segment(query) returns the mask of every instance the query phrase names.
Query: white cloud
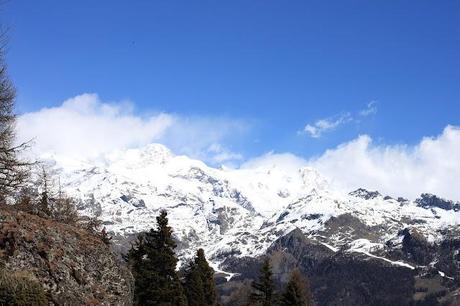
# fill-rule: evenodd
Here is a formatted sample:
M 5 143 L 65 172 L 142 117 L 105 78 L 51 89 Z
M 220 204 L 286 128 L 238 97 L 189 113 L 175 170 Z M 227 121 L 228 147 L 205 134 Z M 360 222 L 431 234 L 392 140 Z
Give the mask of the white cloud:
M 42 153 L 50 153 L 72 157 L 87 157 L 92 158 L 115 149 L 136 146 L 148 143 L 161 137 L 165 130 L 173 124 L 174 119 L 171 115 L 160 113 L 149 117 L 143 118 L 133 115 L 131 103 L 127 102 L 109 104 L 101 102 L 98 96 L 94 94 L 84 94 L 64 101 L 61 106 L 42 109 L 36 112 L 27 113 L 19 117 L 17 125 L 19 140 L 34 139 L 34 151 Z
M 312 123 L 306 124 L 302 131 L 298 132 L 301 134 L 306 134 L 313 138 L 320 138 L 324 133 L 332 131 L 345 124 L 352 122 L 357 123 L 360 121 L 357 117 L 366 117 L 377 114 L 377 101 L 372 101 L 367 104 L 365 108 L 353 114 L 349 112 L 344 113 L 333 116 L 328 118 L 320 119 Z
M 280 168 L 292 173 L 292 172 L 296 172 L 302 167 L 306 166 L 308 162 L 304 159 L 291 153 L 278 153 L 270 152 L 263 155 L 249 160 L 242 164 L 239 168 L 246 169 L 261 169 Z
M 102 102 L 96 94 L 84 94 L 65 101 L 59 107 L 47 108 L 20 116 L 17 125 L 19 142 L 35 138 L 34 153 L 49 153 L 72 158 L 94 158 L 117 149 L 137 147 L 154 142 L 162 143 L 171 148 L 174 152 L 203 160 L 213 164 L 240 162 L 244 160 L 243 155 L 233 151 L 228 144 L 243 136 L 249 127 L 246 122 L 227 118 L 187 117 L 175 114 L 159 113 L 149 116 L 137 116 L 129 102 L 109 103 Z M 241 164 L 241 168 L 266 167 L 283 167 L 290 171 L 294 171 L 303 166 L 311 166 L 330 179 L 335 184 L 349 190 L 361 187 L 378 190 L 385 194 L 414 198 L 423 192 L 431 192 L 447 198 L 460 200 L 460 189 L 456 186 L 460 179 L 460 127 L 447 126 L 441 134 L 435 137 L 425 137 L 416 146 L 375 144 L 369 136 L 363 135 L 326 152 L 319 156 L 308 160 L 289 153 L 279 154 L 269 153 Z M 313 125 L 312 134 L 319 133 L 336 128 L 351 118 L 350 114 L 345 114 L 331 120 L 319 120 Z
M 304 127 L 303 132 L 308 134 L 311 138 L 317 138 L 321 137 L 323 133 L 334 130 L 339 126 L 349 122 L 353 120 L 353 119 L 350 113 L 345 113 L 340 115 L 328 118 L 318 120 L 312 124 L 308 124 Z
M 231 161 L 240 161 L 244 158 L 241 154 L 233 152 L 226 148 L 222 145 L 217 143 L 213 143 L 208 147 L 207 151 L 211 156 L 214 162 L 217 163 L 225 163 Z
M 104 102 L 95 94 L 83 94 L 67 100 L 57 107 L 43 109 L 22 115 L 17 119 L 18 141 L 34 139 L 33 153 L 40 154 L 51 154 L 68 158 L 95 158 L 115 150 L 142 146 L 153 142 L 157 142 L 165 144 L 178 154 L 184 154 L 213 163 L 241 158 L 238 154 L 233 152 L 219 143 L 231 137 L 236 137 L 245 131 L 247 127 L 243 122 L 224 118 L 187 117 L 175 114 L 159 113 L 149 116 L 139 116 L 133 113 L 133 104 L 125 101 L 113 103 Z M 207 149 L 213 144 L 220 146 L 219 151 Z
M 371 115 L 375 115 L 377 112 L 377 101 L 372 101 L 368 103 L 365 109 L 362 109 L 359 113 L 360 116 L 366 117 Z
M 324 174 L 332 178 L 337 182 L 351 189 L 362 187 L 379 190 L 394 196 L 400 195 L 414 198 L 423 192 L 434 193 L 449 198 L 460 200 L 460 189 L 456 187 L 456 182 L 460 182 L 460 127 L 447 126 L 441 135 L 434 137 L 425 137 L 416 146 L 398 145 L 374 145 L 371 138 L 367 135 L 361 136 L 350 142 L 341 145 L 335 149 L 329 150 L 318 158 L 311 160 L 310 164 Z
M 425 137 L 416 146 L 402 145 L 380 145 L 374 144 L 368 135 L 362 135 L 351 141 L 340 145 L 336 149 L 327 150 L 324 154 L 307 160 L 289 153 L 279 154 L 270 153 L 249 161 L 242 166 L 251 168 L 276 165 L 292 171 L 302 166 L 309 166 L 316 169 L 330 180 L 332 184 L 341 189 L 351 191 L 361 187 L 373 190 L 378 190 L 382 193 L 394 196 L 401 196 L 414 199 L 424 192 L 433 193 L 449 199 L 460 200 L 460 189 L 457 185 L 460 180 L 460 127 L 448 125 L 437 137 Z
M 244 135 L 249 128 L 248 124 L 240 120 L 221 117 L 179 117 L 171 127 L 166 132 L 162 138 L 161 142 L 172 149 L 174 152 L 187 155 L 213 164 L 218 164 L 232 160 L 239 160 L 242 156 L 238 153 L 233 152 L 226 144 L 231 143 Z

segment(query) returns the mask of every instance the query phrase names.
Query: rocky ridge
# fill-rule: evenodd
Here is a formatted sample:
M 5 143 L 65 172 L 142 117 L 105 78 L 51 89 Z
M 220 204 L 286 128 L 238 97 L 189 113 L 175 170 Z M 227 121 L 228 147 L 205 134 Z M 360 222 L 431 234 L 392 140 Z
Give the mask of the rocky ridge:
M 2 207 L 0 211 L 0 260 L 4 269 L 10 272 L 26 273 L 42 285 L 46 292 L 48 301 L 52 305 L 131 305 L 133 280 L 131 274 L 104 243 L 98 238 L 82 229 L 18 211 L 13 210 Z

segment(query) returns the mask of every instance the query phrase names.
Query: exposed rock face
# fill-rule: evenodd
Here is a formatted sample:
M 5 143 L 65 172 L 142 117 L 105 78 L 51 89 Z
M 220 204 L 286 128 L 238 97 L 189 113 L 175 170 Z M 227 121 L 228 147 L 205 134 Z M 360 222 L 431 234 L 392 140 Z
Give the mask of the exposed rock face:
M 445 200 L 432 194 L 425 193 L 421 195 L 421 197 L 416 200 L 416 202 L 420 207 L 427 208 L 433 208 L 437 207 L 446 210 L 452 210 L 459 211 L 460 209 L 460 203 L 456 203 L 452 201 L 448 200 Z
M 49 302 L 53 305 L 132 305 L 132 277 L 130 273 L 116 258 L 107 246 L 101 240 L 82 229 L 42 218 L 22 212 L 12 211 L 0 208 L 0 259 L 5 265 L 5 269 L 9 271 L 21 271 L 25 270 L 33 275 L 40 283 L 47 293 Z
M 426 265 L 433 261 L 435 254 L 435 247 L 428 242 L 423 235 L 416 230 L 413 229 L 411 230 L 407 228 L 400 232 L 403 237 L 402 242 L 402 250 L 408 258 L 410 260 L 420 265 Z
M 326 237 L 336 237 L 337 240 L 352 241 L 359 238 L 363 238 L 371 240 L 376 240 L 376 238 L 380 236 L 380 232 L 382 231 L 378 226 L 374 227 L 370 227 L 365 224 L 358 218 L 348 213 L 347 214 L 343 214 L 336 217 L 332 217 L 325 222 L 325 226 L 323 230 L 319 232 L 321 236 Z M 341 246 L 338 243 L 337 246 Z
M 438 251 L 439 254 L 438 261 L 436 265 L 439 269 L 451 277 L 457 280 L 457 284 L 460 289 L 460 238 L 458 237 L 444 240 L 440 245 Z
M 378 197 L 382 195 L 377 191 L 369 191 L 365 189 L 361 188 L 358 189 L 349 193 L 349 195 L 365 199 L 366 200 L 373 199 Z M 390 197 L 389 199 L 391 199 Z

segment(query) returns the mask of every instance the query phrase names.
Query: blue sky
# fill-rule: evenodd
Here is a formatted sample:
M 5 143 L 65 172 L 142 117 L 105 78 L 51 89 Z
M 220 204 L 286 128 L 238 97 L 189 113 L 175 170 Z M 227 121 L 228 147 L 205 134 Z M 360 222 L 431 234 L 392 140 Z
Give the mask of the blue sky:
M 288 152 L 307 158 L 366 134 L 379 144 L 417 144 L 423 136 L 438 136 L 448 124 L 460 125 L 460 1 L 118 1 L 29 1 L 11 0 L 2 8 L 1 15 L 3 25 L 9 27 L 9 71 L 18 89 L 18 111 L 22 113 L 36 112 L 45 107 L 58 107 L 64 100 L 85 93 L 96 93 L 103 102 L 130 100 L 134 105 L 134 114 L 141 117 L 162 112 L 187 120 L 205 118 L 202 129 L 227 129 L 221 142 L 233 152 L 241 153 L 245 158 L 257 156 L 269 151 Z M 303 130 L 307 126 L 330 128 L 315 137 Z M 243 128 L 232 133 L 233 124 L 218 124 L 219 118 L 225 121 L 243 122 Z M 362 116 L 370 103 L 373 110 Z

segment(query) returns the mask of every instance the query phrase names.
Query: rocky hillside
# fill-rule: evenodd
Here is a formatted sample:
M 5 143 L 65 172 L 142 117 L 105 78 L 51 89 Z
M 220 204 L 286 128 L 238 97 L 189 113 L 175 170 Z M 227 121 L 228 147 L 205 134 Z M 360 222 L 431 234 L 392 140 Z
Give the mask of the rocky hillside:
M 25 213 L 3 208 L 0 208 L 0 259 L 6 271 L 27 273 L 41 284 L 45 291 L 49 302 L 53 305 L 131 305 L 132 277 L 129 271 L 120 264 L 109 248 L 101 240 L 82 229 Z

